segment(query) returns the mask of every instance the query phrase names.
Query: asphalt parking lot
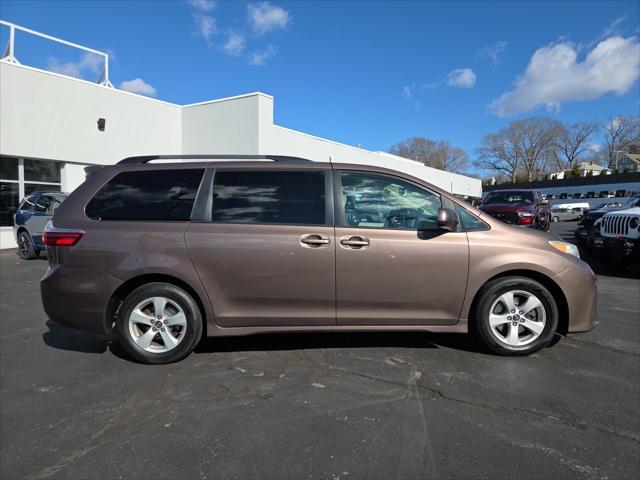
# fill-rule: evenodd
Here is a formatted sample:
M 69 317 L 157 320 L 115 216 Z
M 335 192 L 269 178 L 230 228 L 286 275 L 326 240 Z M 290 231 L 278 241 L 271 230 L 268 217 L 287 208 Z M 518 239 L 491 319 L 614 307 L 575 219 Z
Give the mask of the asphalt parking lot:
M 272 335 L 206 341 L 186 360 L 170 366 L 147 366 L 129 362 L 119 348 L 105 339 L 49 324 L 41 307 L 38 282 L 46 269 L 46 259 L 22 262 L 13 250 L 0 252 L 0 407 L 1 477 L 6 479 L 231 478 L 351 479 L 370 478 L 585 478 L 634 479 L 640 476 L 640 281 L 636 272 L 599 264 L 598 324 L 592 332 L 560 339 L 555 345 L 527 358 L 502 358 L 483 352 L 466 336 L 416 333 Z M 569 236 L 576 223 L 563 223 L 552 226 L 558 234 Z

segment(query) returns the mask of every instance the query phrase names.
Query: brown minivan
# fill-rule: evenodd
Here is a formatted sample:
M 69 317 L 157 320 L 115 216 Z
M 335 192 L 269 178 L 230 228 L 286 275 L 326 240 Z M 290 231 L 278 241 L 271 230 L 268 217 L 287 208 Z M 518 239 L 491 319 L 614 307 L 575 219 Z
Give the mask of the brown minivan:
M 474 333 L 493 353 L 522 356 L 543 348 L 558 333 L 589 331 L 595 309 L 596 285 L 594 273 L 579 257 L 576 247 L 546 233 L 507 225 L 419 179 L 393 170 L 360 165 L 314 162 L 296 158 L 272 156 L 137 156 L 92 171 L 85 182 L 59 207 L 44 234 L 50 266 L 40 283 L 44 308 L 54 322 L 101 334 L 115 334 L 128 353 L 140 362 L 170 363 L 186 357 L 204 336 L 225 336 L 275 332 L 393 330 Z

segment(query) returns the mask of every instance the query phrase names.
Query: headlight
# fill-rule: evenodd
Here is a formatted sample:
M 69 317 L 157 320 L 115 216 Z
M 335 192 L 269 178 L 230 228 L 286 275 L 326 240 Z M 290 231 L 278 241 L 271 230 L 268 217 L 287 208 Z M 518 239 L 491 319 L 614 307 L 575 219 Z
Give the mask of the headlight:
M 578 258 L 580 258 L 579 250 L 576 246 L 570 243 L 561 241 L 549 241 L 549 244 L 556 249 L 564 253 L 576 256 Z
M 633 217 L 630 221 L 629 226 L 634 229 L 638 228 L 638 227 L 640 224 L 640 219 L 637 217 Z

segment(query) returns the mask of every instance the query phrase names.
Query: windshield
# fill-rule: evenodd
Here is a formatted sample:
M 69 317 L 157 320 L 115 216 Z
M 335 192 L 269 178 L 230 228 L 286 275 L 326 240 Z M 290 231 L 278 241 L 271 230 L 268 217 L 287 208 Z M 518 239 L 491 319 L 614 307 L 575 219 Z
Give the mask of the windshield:
M 509 204 L 526 203 L 534 203 L 533 196 L 533 192 L 525 192 L 503 191 L 498 191 L 496 192 L 492 192 L 488 194 L 483 203 L 488 204 L 505 203 Z

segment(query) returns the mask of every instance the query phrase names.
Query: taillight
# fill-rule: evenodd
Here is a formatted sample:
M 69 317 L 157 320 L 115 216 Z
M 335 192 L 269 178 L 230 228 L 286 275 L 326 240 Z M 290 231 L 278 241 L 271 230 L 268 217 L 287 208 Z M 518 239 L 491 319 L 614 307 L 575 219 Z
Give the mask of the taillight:
M 56 228 L 49 222 L 43 232 L 42 238 L 45 245 L 50 246 L 73 246 L 84 236 L 85 232 L 81 230 L 61 229 Z

